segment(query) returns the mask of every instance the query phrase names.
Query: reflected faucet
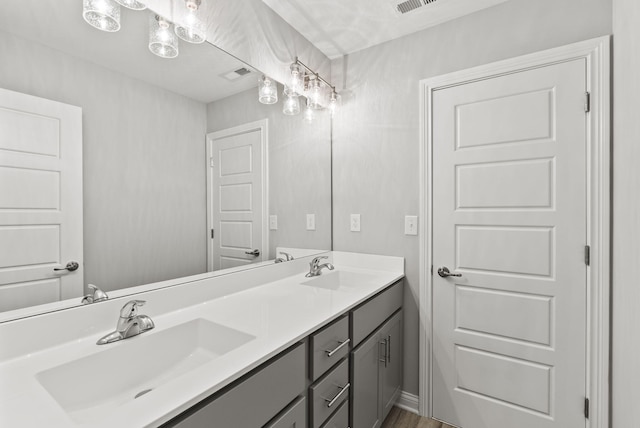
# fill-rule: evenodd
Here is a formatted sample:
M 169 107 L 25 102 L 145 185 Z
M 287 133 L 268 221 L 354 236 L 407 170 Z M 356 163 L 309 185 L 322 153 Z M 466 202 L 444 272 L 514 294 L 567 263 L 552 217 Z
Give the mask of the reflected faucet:
M 327 268 L 330 270 L 334 270 L 334 266 L 330 263 L 320 264 L 320 260 L 329 258 L 326 256 L 318 256 L 313 259 L 310 263 L 310 271 L 304 276 L 308 277 L 312 277 L 319 276 L 323 268 Z
M 106 335 L 98 340 L 96 344 L 100 345 L 110 343 L 138 335 L 155 327 L 154 323 L 151 318 L 145 315 L 138 315 L 138 307 L 143 305 L 147 302 L 140 300 L 133 300 L 128 302 L 122 307 L 115 331 Z
M 284 258 L 280 257 L 279 257 L 275 259 L 275 263 L 279 263 L 287 261 L 291 261 L 294 260 L 294 257 L 290 254 L 286 252 L 279 252 L 280 255 L 284 256 Z
M 82 304 L 86 304 L 95 303 L 103 301 L 108 300 L 108 295 L 98 287 L 92 284 L 88 284 L 88 288 L 94 291 L 84 296 L 81 301 Z

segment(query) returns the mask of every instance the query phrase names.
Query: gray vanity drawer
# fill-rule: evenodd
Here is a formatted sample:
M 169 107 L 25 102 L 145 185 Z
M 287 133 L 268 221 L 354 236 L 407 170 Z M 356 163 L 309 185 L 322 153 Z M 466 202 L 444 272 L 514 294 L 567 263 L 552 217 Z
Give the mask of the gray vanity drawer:
M 306 382 L 306 361 L 305 343 L 300 343 L 265 366 L 227 391 L 207 402 L 194 406 L 195 411 L 190 411 L 187 415 L 183 415 L 170 422 L 168 426 L 183 428 L 223 427 L 262 427 L 299 395 L 304 391 Z
M 403 305 L 403 280 L 400 280 L 358 308 L 351 312 L 352 320 L 352 347 L 355 347 L 377 328 L 398 309 Z
M 346 315 L 318 332 L 311 335 L 311 380 L 314 381 L 343 358 L 348 355 L 350 347 L 349 334 L 349 320 Z
M 304 397 L 301 397 L 290 405 L 279 415 L 262 428 L 307 428 L 306 401 Z
M 349 402 L 348 400 L 342 403 L 340 408 L 336 412 L 321 428 L 349 428 Z
M 336 367 L 332 370 L 323 378 L 314 385 L 310 387 L 311 413 L 312 428 L 316 428 L 320 427 L 342 402 L 346 401 L 349 395 L 349 370 L 348 359 L 345 359 Z

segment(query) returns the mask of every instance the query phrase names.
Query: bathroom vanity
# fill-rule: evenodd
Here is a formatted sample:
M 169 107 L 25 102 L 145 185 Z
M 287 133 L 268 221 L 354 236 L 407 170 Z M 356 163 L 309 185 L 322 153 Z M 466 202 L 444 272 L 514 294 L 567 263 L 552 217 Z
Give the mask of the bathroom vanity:
M 263 268 L 188 282 L 181 285 L 137 294 L 134 298 L 148 302 L 141 311 L 153 319 L 156 328 L 137 336 L 105 345 L 96 345 L 96 340 L 112 330 L 120 309 L 128 299 L 118 299 L 0 324 L 0 426 L 173 427 L 300 427 L 319 428 L 375 426 L 375 421 L 382 421 L 400 392 L 402 368 L 402 316 L 404 261 L 400 258 L 333 252 L 325 254 L 336 268 L 313 278 L 305 278 L 312 256 Z M 21 343 L 23 337 L 40 339 Z

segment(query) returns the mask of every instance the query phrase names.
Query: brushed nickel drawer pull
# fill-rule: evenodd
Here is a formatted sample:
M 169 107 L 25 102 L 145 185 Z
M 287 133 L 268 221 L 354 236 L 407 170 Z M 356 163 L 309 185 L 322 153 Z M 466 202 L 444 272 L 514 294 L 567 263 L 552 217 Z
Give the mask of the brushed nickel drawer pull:
M 380 345 L 382 346 L 384 351 L 383 358 L 379 358 L 379 362 L 383 362 L 385 367 L 386 368 L 389 361 L 388 356 L 388 342 L 386 338 L 379 342 L 379 347 Z
M 345 341 L 339 342 L 339 344 L 335 349 L 331 350 L 325 350 L 327 357 L 331 357 L 341 349 L 350 343 L 350 339 L 346 339 Z
M 324 399 L 327 403 L 327 407 L 329 408 L 333 406 L 338 399 L 347 391 L 348 391 L 350 387 L 350 383 L 348 383 L 343 387 L 341 387 L 341 389 L 338 393 L 333 399 L 329 399 L 325 398 Z

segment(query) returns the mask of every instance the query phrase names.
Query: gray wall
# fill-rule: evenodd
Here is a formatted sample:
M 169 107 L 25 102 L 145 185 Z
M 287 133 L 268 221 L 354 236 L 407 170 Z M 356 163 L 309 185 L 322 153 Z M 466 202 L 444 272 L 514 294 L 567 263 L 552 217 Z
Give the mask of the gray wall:
M 276 105 L 261 105 L 257 99 L 257 88 L 206 105 L 207 107 L 208 133 L 263 119 L 268 119 L 269 135 L 269 214 L 278 215 L 278 230 L 269 232 L 269 258 L 276 258 L 275 246 L 331 250 L 331 128 L 330 117 L 327 112 L 319 112 L 312 124 L 305 123 L 301 114 L 294 116 L 287 116 L 282 113 L 282 95 Z M 306 214 L 316 214 L 316 231 L 306 231 Z M 283 88 L 279 85 L 279 95 Z
M 640 377 L 640 335 L 637 330 L 640 325 L 640 289 L 639 285 L 640 271 L 640 181 L 640 124 L 638 112 L 638 101 L 640 95 L 640 2 L 636 0 L 613 0 L 614 66 L 613 94 L 614 106 L 613 132 L 614 136 L 613 165 L 613 300 L 612 305 L 613 329 L 612 375 L 613 379 L 612 402 L 613 428 L 640 427 L 640 395 L 637 390 Z
M 106 290 L 111 290 L 199 273 L 206 271 L 205 172 L 205 156 L 206 110 L 205 105 L 38 44 L 0 32 L 0 50 L 3 64 L 0 68 L 0 87 L 82 107 L 83 111 L 83 147 L 85 284 L 94 283 Z
M 332 62 L 332 78 L 339 88 L 345 88 L 343 109 L 334 120 L 334 249 L 339 250 L 402 256 L 406 258 L 405 331 L 404 390 L 413 394 L 418 394 L 419 326 L 419 280 L 418 237 L 404 235 L 404 215 L 418 215 L 419 189 L 419 80 L 495 61 L 562 45 L 611 33 L 611 0 L 512 0 L 505 3 L 415 34 L 358 52 Z M 349 217 L 351 213 L 361 213 L 361 233 L 349 232 Z

